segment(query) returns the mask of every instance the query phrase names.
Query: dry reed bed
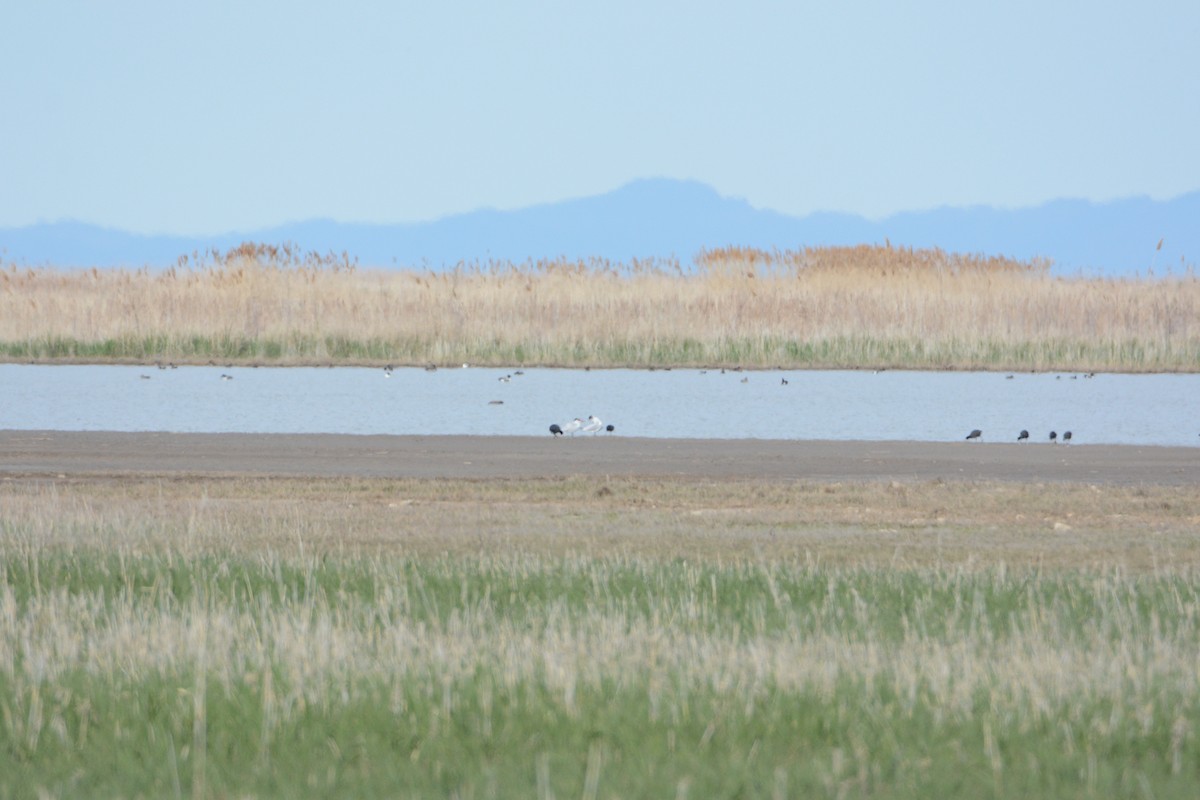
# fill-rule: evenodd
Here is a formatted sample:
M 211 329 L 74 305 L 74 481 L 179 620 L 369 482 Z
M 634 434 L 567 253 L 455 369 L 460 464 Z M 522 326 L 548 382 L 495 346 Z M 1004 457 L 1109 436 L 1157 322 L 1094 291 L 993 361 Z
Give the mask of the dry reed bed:
M 1124 370 L 1200 370 L 1200 281 L 1193 275 L 1135 279 L 1057 278 L 1041 264 L 885 247 L 836 248 L 770 252 L 732 248 L 699 254 L 696 272 L 686 274 L 668 263 L 547 262 L 463 266 L 450 272 L 361 270 L 345 260 L 300 255 L 291 250 L 248 245 L 160 272 L 94 269 L 80 272 L 10 267 L 0 271 L 0 349 L 9 359 L 142 360 L 202 361 L 213 358 L 282 363 L 346 362 L 590 366 L 686 365 Z

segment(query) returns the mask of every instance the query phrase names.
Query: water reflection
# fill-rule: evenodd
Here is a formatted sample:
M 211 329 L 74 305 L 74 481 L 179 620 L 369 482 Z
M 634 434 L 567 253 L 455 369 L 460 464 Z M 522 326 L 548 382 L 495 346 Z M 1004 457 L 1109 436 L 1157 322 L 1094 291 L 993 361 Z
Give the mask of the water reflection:
M 558 370 L 536 369 L 305 368 L 42 366 L 0 364 L 0 427 L 14 429 L 105 430 L 203 432 L 294 432 L 513 435 L 549 435 L 549 425 L 594 416 L 615 427 L 615 435 L 672 438 L 734 438 L 952 441 L 980 429 L 980 442 L 1015 441 L 1022 430 L 1029 431 L 1028 446 L 1049 442 L 1049 431 L 1073 431 L 1072 443 L 1116 443 L 1195 446 L 1200 444 L 1200 375 L 1027 374 L 885 371 Z

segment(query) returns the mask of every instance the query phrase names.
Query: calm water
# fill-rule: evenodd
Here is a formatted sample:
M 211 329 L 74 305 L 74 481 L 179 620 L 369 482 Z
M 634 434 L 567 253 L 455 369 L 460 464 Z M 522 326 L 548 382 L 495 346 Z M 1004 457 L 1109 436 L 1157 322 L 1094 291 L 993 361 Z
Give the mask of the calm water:
M 1200 375 L 1077 375 L 883 371 L 728 372 L 681 369 L 652 371 L 528 369 L 521 375 L 497 368 L 400 369 L 387 378 L 380 368 L 233 368 L 183 367 L 172 370 L 140 367 L 0 365 L 0 428 L 29 429 L 206 432 L 300 432 L 426 434 L 547 435 L 548 424 L 594 414 L 626 436 L 654 437 L 905 440 L 947 441 L 961 439 L 973 428 L 982 428 L 984 441 L 1012 441 L 1023 427 L 1034 441 L 1045 441 L 1050 430 L 1073 430 L 1075 442 L 1199 446 L 1200 438 Z

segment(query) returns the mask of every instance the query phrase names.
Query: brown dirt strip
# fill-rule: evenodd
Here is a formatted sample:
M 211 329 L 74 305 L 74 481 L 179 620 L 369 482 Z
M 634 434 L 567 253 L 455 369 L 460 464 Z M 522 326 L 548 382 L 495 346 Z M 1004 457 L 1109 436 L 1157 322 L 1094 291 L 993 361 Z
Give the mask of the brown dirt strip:
M 832 441 L 646 439 L 609 436 L 541 437 L 414 436 L 309 434 L 207 434 L 29 431 L 0 430 L 0 476 L 43 475 L 233 475 L 490 479 L 588 475 L 717 480 L 902 481 L 954 480 L 1035 483 L 1064 482 L 1117 485 L 1191 485 L 1200 483 L 1200 448 L 1140 446 Z

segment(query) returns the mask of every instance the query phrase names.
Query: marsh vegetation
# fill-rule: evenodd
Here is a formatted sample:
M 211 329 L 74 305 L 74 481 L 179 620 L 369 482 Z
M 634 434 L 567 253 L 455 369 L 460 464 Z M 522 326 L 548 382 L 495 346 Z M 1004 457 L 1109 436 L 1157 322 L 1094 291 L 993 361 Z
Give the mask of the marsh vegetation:
M 671 260 L 617 264 L 604 261 L 465 264 L 445 272 L 363 270 L 346 257 L 307 255 L 293 249 L 246 244 L 229 252 L 198 254 L 169 270 L 63 270 L 9 266 L 0 270 L 0 357 L 20 361 L 318 364 L 450 364 L 621 367 L 686 366 L 1124 371 L 1194 371 L 1200 368 L 1200 282 L 1194 274 L 1124 279 L 1054 277 L 1045 264 L 889 247 L 824 248 L 769 252 L 735 247 L 702 252 L 687 273 Z
M 0 482 L 0 791 L 11 796 L 224 796 L 670 797 L 1193 796 L 1200 777 L 1200 572 L 1200 499 L 1189 489 L 934 483 L 836 484 L 567 479 L 522 481 L 23 479 Z

